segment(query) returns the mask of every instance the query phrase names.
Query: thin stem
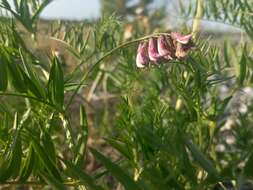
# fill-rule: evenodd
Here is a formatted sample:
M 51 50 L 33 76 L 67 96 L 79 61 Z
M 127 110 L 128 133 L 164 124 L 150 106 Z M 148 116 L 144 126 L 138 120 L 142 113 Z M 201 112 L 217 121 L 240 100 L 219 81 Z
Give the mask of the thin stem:
M 55 109 L 57 108 L 52 104 L 48 102 L 37 98 L 32 96 L 24 95 L 26 94 L 11 93 L 6 93 L 0 92 L 0 96 L 13 96 L 25 98 L 31 99 L 44 104 L 49 106 Z
M 96 89 L 99 83 L 99 82 L 101 79 L 103 75 L 103 73 L 104 72 L 100 71 L 97 75 L 90 89 L 88 94 L 87 99 L 88 102 L 92 99 L 94 92 Z M 104 64 L 101 64 L 100 67 L 101 70 L 102 68 L 103 66 L 104 68 Z
M 203 17 L 204 9 L 204 1 L 202 0 L 197 0 L 196 14 L 194 20 L 193 19 L 192 30 L 192 34 L 194 38 L 195 38 L 200 29 L 201 18 Z
M 38 181 L 29 181 L 25 182 L 15 181 L 8 181 L 4 182 L 0 182 L 0 186 L 6 185 L 13 186 L 23 185 L 30 186 L 43 186 L 47 185 L 46 183 Z M 66 181 L 62 183 L 64 184 L 62 185 L 69 186 L 75 186 L 80 184 L 79 181 Z
M 75 73 L 76 72 L 81 69 L 81 66 L 92 58 L 95 52 L 92 52 L 85 60 L 81 60 L 77 66 L 75 68 L 69 75 L 66 80 L 66 82 L 70 81 L 73 77 Z
M 105 59 L 111 55 L 115 52 L 122 48 L 128 47 L 129 46 L 135 43 L 148 39 L 152 37 L 156 37 L 160 35 L 165 35 L 169 36 L 171 34 L 165 33 L 157 33 L 150 35 L 140 38 L 134 40 L 129 42 L 124 43 L 116 47 L 102 56 L 89 70 L 85 73 L 80 82 L 80 83 L 75 90 L 72 95 L 66 106 L 66 109 L 64 110 L 67 110 L 76 95 L 85 81 L 89 75 L 99 64 L 101 62 Z

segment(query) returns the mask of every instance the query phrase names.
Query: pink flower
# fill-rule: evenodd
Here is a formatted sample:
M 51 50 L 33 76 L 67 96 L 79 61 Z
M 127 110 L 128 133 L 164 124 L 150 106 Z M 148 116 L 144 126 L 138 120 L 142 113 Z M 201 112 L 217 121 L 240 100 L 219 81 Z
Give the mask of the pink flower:
M 174 52 L 173 54 L 174 50 L 173 43 L 171 39 L 170 38 L 170 42 L 168 45 L 168 42 L 165 36 L 163 35 L 157 38 L 159 39 L 157 41 L 158 45 L 158 51 L 159 55 L 166 59 L 172 59 Z
M 146 64 L 147 65 L 149 63 L 148 52 L 147 53 L 148 43 L 146 42 L 142 43 L 140 43 L 138 49 L 136 59 L 136 66 L 139 68 L 144 68 Z
M 179 33 L 171 33 L 171 36 L 174 41 L 174 45 L 176 50 L 175 55 L 178 59 L 181 59 L 186 57 L 188 53 L 188 52 L 194 45 L 191 39 L 192 37 L 192 35 L 191 34 L 187 35 L 183 35 Z
M 150 61 L 157 63 L 165 59 L 171 60 L 178 59 L 182 59 L 186 57 L 188 53 L 189 50 L 193 47 L 194 47 L 194 43 L 192 41 L 192 36 L 190 35 L 183 35 L 179 33 L 175 32 L 167 36 L 166 35 L 162 35 L 157 38 L 153 37 L 149 38 L 149 42 L 140 43 L 138 49 L 136 59 L 136 64 L 138 68 L 143 68 L 148 65 Z
M 171 37 L 177 41 L 178 42 L 182 44 L 188 44 L 190 41 L 192 37 L 192 35 L 191 34 L 187 35 L 183 35 L 179 33 L 175 32 L 172 32 L 171 35 Z
M 152 61 L 157 62 L 159 61 L 161 57 L 158 52 L 157 45 L 157 39 L 155 38 L 150 38 L 148 46 L 148 51 L 149 59 Z

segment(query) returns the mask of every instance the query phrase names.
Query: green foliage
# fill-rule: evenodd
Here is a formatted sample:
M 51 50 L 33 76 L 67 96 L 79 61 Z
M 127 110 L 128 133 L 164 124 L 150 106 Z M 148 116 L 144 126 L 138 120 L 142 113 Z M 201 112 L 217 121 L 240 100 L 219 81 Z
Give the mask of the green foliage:
M 244 30 L 248 35 L 251 39 L 253 39 L 252 28 L 253 17 L 252 12 L 253 2 L 250 0 L 214 0 L 210 1 L 204 1 L 204 16 L 207 20 L 216 21 L 226 24 L 235 26 Z M 197 0 L 196 0 L 189 2 L 189 6 L 186 6 L 181 3 L 181 11 L 184 16 L 187 17 L 191 16 L 195 10 L 195 8 Z
M 48 88 L 49 101 L 61 109 L 63 105 L 64 101 L 64 80 L 62 67 L 57 57 L 54 57 L 52 62 L 52 66 L 50 72 L 48 84 L 47 86 Z
M 0 6 L 10 12 L 14 18 L 18 20 L 27 30 L 28 31 L 34 33 L 36 29 L 36 25 L 39 18 L 39 16 L 42 11 L 51 1 L 52 0 L 44 0 L 40 1 L 36 0 L 15 0 L 13 1 L 14 5 L 14 9 L 13 10 L 11 6 L 8 1 L 9 0 L 1 0 L 1 2 Z
M 112 162 L 103 155 L 94 149 L 91 149 L 91 151 L 95 157 L 100 162 L 112 173 L 114 177 L 118 179 L 124 186 L 127 189 L 140 190 L 140 186 L 139 188 L 137 184 L 129 175 L 124 172 L 124 170 L 117 165 Z
M 152 65 L 146 69 L 140 70 L 135 67 L 136 43 L 149 39 L 142 31 L 150 31 L 157 27 L 165 27 L 158 22 L 149 21 L 147 30 L 143 30 L 143 19 L 148 16 L 149 8 L 144 4 L 152 1 L 141 1 L 140 6 L 145 6 L 144 15 L 136 17 L 132 14 L 134 21 L 120 20 L 118 16 L 105 16 L 97 21 L 73 22 L 65 21 L 45 23 L 49 26 L 42 32 L 39 23 L 39 14 L 52 1 L 15 0 L 12 8 L 7 0 L 2 0 L 0 6 L 14 17 L 1 19 L 0 50 L 0 185 L 14 186 L 21 185 L 57 189 L 88 189 L 92 190 L 115 189 L 136 189 L 140 190 L 167 189 L 209 189 L 226 188 L 227 181 L 239 189 L 252 179 L 252 169 L 253 159 L 252 148 L 253 128 L 252 124 L 253 108 L 251 99 L 253 76 L 252 41 L 252 1 L 205 1 L 203 9 L 205 18 L 237 26 L 247 33 L 239 41 L 229 37 L 223 42 L 200 35 L 194 39 L 195 47 L 184 60 L 165 61 L 160 65 Z M 40 38 L 60 44 L 60 48 L 39 52 Z M 196 0 L 186 5 L 181 1 L 181 10 L 184 15 L 192 18 Z M 134 29 L 131 33 L 131 37 L 126 39 L 124 34 L 130 24 Z M 217 148 L 221 146 L 226 148 L 221 151 Z M 229 132 L 230 139 L 224 131 Z M 247 102 L 243 105 L 243 97 Z M 227 92 L 221 92 L 224 87 Z M 25 27 L 26 31 L 19 32 Z M 127 41 L 139 36 L 140 38 Z M 248 97 L 244 97 L 249 90 Z M 68 59 L 68 55 L 74 59 Z M 161 34 L 157 33 L 150 36 Z

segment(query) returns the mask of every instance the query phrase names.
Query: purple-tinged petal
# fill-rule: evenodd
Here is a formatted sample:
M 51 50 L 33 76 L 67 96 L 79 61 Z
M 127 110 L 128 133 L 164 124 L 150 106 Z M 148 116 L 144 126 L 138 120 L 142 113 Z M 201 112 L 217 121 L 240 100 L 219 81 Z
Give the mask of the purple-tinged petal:
M 149 58 L 150 60 L 155 62 L 159 61 L 161 57 L 158 52 L 157 45 L 157 39 L 155 38 L 150 38 L 148 46 L 148 52 Z
M 147 42 L 143 42 L 145 43 L 140 43 L 138 49 L 136 59 L 136 66 L 139 68 L 144 68 L 149 62 L 148 54 L 147 50 L 148 46 Z
M 187 35 L 183 35 L 179 33 L 175 32 L 172 32 L 171 34 L 172 38 L 176 40 L 176 41 L 180 43 L 185 44 L 189 43 L 192 37 L 192 35 L 191 34 Z
M 163 36 L 159 36 L 157 41 L 158 47 L 158 52 L 160 56 L 166 56 L 170 54 L 170 46 L 169 48 L 168 44 L 166 40 L 166 37 L 162 35 Z
M 194 45 L 192 41 L 190 41 L 190 42 L 186 44 L 182 44 L 178 42 L 176 46 L 176 57 L 179 59 L 185 58 L 187 55 L 189 51 L 193 46 L 194 48 Z
M 167 38 L 164 36 L 160 36 L 158 39 L 158 51 L 161 57 L 162 56 L 164 59 L 171 60 L 174 58 L 175 58 L 175 46 L 173 42 L 173 40 L 169 35 Z

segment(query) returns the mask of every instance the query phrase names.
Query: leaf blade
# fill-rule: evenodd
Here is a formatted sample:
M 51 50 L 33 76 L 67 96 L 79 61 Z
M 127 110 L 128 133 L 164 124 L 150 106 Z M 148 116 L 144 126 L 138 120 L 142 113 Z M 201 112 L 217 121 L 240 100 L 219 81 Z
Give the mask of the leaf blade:
M 113 175 L 126 189 L 137 190 L 141 190 L 141 189 L 133 179 L 121 168 L 117 165 L 115 164 L 103 155 L 94 149 L 90 148 L 92 149 L 90 149 L 92 153 L 100 163 L 101 162 Z

